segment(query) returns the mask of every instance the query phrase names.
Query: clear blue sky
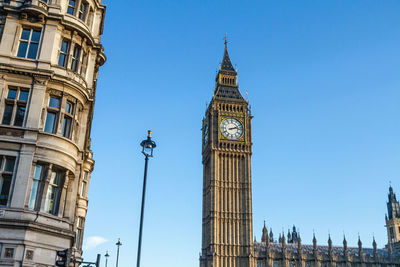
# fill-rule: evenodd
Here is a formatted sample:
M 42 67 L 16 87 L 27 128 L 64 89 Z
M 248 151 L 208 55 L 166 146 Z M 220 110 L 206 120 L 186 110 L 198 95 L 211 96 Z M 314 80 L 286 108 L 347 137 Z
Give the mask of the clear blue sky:
M 384 220 L 389 181 L 400 196 L 400 1 L 341 0 L 320 1 L 141 1 L 105 0 L 107 11 L 103 41 L 108 60 L 100 70 L 92 135 L 92 143 L 96 164 L 91 180 L 89 195 L 90 202 L 85 232 L 88 248 L 84 254 L 86 260 L 95 259 L 95 254 L 110 251 L 110 266 L 115 266 L 117 237 L 121 237 L 122 243 L 120 261 L 122 267 L 135 265 L 144 161 L 139 144 L 146 136 L 146 131 L 151 128 L 157 145 L 154 159 L 150 160 L 142 256 L 142 266 L 197 267 L 201 245 L 201 199 L 202 193 L 201 124 L 206 104 L 211 99 L 216 71 L 223 56 L 223 35 L 228 32 L 230 60 L 238 67 L 240 88 L 243 94 L 248 91 L 253 114 L 253 199 L 254 233 L 259 241 L 264 219 L 276 234 L 294 224 L 300 228 L 304 243 L 311 243 L 313 228 L 320 244 L 326 244 L 329 231 L 335 245 L 341 245 L 344 232 L 350 245 L 356 245 L 358 232 L 365 246 L 371 247 L 373 233 L 380 248 L 387 242 Z M 93 244 L 102 238 L 108 241 L 94 248 Z

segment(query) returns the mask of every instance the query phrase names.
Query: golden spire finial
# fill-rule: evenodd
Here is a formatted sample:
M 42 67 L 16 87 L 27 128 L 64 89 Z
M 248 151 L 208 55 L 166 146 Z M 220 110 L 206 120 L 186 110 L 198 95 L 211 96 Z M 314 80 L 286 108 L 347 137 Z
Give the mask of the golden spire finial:
M 227 33 L 225 33 L 225 41 L 224 42 L 226 48 L 227 46 L 227 42 L 228 44 L 227 37 Z
M 151 138 L 152 131 L 150 130 L 148 130 L 148 138 Z

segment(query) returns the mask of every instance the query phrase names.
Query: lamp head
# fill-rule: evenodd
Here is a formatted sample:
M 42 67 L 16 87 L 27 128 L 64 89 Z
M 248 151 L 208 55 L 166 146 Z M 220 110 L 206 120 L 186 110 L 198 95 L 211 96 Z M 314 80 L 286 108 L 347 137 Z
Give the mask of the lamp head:
M 142 146 L 142 153 L 147 157 L 153 157 L 153 150 L 156 146 L 156 144 L 155 142 L 151 140 L 151 135 L 152 131 L 150 130 L 149 129 L 147 139 L 142 141 L 140 145 Z

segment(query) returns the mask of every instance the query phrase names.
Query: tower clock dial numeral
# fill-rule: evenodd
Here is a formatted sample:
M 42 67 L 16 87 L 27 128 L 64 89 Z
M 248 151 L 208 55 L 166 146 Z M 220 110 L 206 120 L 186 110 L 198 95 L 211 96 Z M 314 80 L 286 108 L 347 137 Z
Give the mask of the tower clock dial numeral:
M 223 120 L 220 126 L 221 133 L 228 139 L 230 139 L 234 140 L 240 138 L 243 134 L 243 127 L 241 123 L 236 119 L 232 118 L 228 118 L 224 120 Z

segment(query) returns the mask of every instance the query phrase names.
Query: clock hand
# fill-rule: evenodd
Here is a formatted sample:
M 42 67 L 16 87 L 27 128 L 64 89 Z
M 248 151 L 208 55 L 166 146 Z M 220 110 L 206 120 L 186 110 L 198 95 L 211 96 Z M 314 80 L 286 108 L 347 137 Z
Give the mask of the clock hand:
M 237 127 L 232 127 L 234 128 L 229 128 L 229 130 L 237 129 Z

